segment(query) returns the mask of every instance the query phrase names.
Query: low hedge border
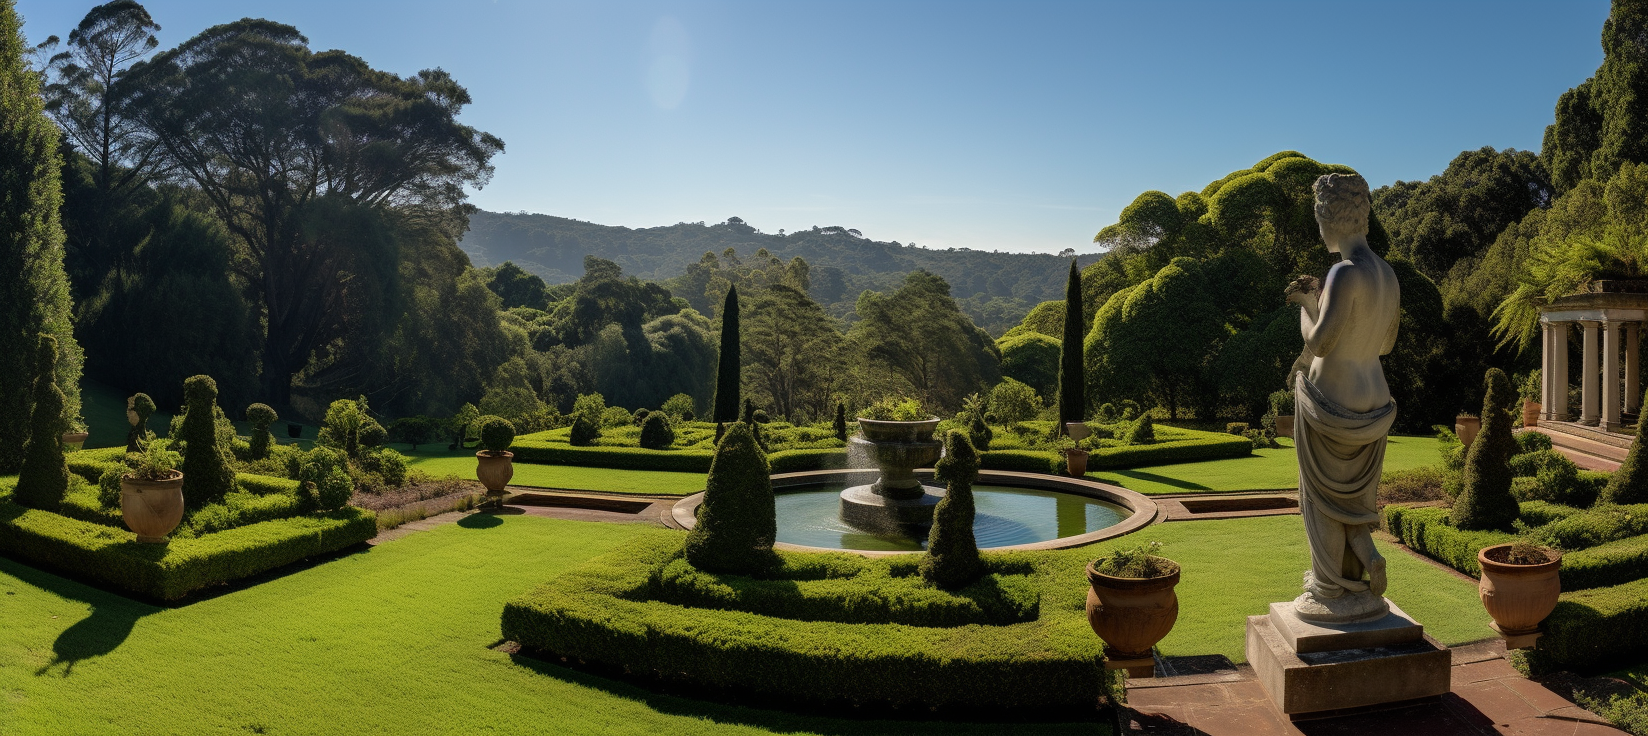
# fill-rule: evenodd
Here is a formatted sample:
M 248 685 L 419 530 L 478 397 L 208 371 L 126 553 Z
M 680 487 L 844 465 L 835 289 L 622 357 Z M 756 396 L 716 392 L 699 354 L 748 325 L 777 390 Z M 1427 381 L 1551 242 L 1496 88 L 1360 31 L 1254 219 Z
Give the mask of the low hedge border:
M 660 530 L 592 560 L 507 603 L 502 614 L 502 635 L 528 650 L 621 668 L 637 676 L 690 682 L 718 689 L 758 693 L 816 703 L 917 704 L 933 707 L 1012 709 L 1075 707 L 1091 709 L 1108 688 L 1099 645 L 1083 615 L 1081 570 L 1061 571 L 1038 563 L 1046 553 L 997 553 L 986 557 L 1035 567 L 1030 579 L 1042 595 L 1036 620 L 1004 626 L 970 625 L 938 628 L 885 624 L 855 624 L 775 618 L 746 612 L 686 607 L 649 599 L 652 575 L 678 555 L 683 542 L 680 534 Z
M 24 508 L 6 499 L 0 500 L 0 552 L 14 559 L 153 599 L 175 600 L 201 588 L 245 578 L 317 555 L 333 552 L 366 541 L 378 534 L 374 513 L 351 507 L 323 514 L 262 522 L 190 539 L 175 539 L 165 545 L 140 544 L 130 531 L 74 519 L 54 513 Z
M 1518 656 L 1532 675 L 1537 675 L 1562 670 L 1588 674 L 1606 671 L 1639 661 L 1648 653 L 1648 578 L 1610 587 L 1564 592 L 1553 612 L 1543 623 L 1544 634 L 1538 641 L 1535 649 L 1526 651 Z M 1566 564 L 1563 581 L 1566 587 Z
M 1480 577 L 1480 568 L 1477 562 L 1477 553 L 1481 548 L 1512 541 L 1516 538 L 1513 534 L 1496 531 L 1469 531 L 1457 529 L 1449 524 L 1450 509 L 1437 507 L 1413 508 L 1393 504 L 1383 507 L 1384 529 L 1408 547 L 1472 577 Z
M 1444 508 L 1408 508 L 1395 504 L 1384 507 L 1384 521 L 1387 531 L 1408 547 L 1473 577 L 1481 577 L 1476 555 L 1484 547 L 1514 541 L 1516 535 L 1495 531 L 1461 531 L 1447 523 L 1449 511 Z M 1621 539 L 1582 549 L 1565 552 L 1560 571 L 1563 591 L 1577 591 L 1627 583 L 1648 577 L 1648 534 Z M 1524 502 L 1522 519 L 1531 525 L 1557 524 L 1582 518 L 1585 512 L 1568 507 L 1540 502 Z

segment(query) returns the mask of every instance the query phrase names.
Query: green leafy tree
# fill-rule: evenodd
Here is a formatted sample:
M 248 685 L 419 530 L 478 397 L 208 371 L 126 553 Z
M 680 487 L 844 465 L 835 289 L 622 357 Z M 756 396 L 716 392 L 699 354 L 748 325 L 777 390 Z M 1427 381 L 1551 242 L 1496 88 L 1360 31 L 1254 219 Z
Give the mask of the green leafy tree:
M 416 451 L 419 444 L 426 444 L 433 440 L 436 435 L 434 423 L 430 418 L 423 416 L 399 418 L 391 426 L 391 434 L 403 442 L 412 446 L 412 450 Z
M 1011 378 L 1005 378 L 993 388 L 990 394 L 989 405 L 992 411 L 1001 421 L 1009 424 L 1034 419 L 1042 409 L 1042 400 L 1032 387 Z
M 984 570 L 979 554 L 973 529 L 975 514 L 972 487 L 978 476 L 979 460 L 977 453 L 963 432 L 952 430 L 944 435 L 945 453 L 935 466 L 935 478 L 947 484 L 947 493 L 934 510 L 934 520 L 929 532 L 928 548 L 920 564 L 920 573 L 929 584 L 950 590 L 964 587 L 983 574 Z
M 704 500 L 700 507 L 696 527 L 689 533 L 685 546 L 686 559 L 695 567 L 711 572 L 756 575 L 771 569 L 778 562 L 771 549 L 776 536 L 776 512 L 767 457 L 758 445 L 748 423 L 737 422 L 730 425 L 718 444 L 707 479 Z
M 789 421 L 795 422 L 802 416 L 817 417 L 828 413 L 833 385 L 845 369 L 841 356 L 843 340 L 834 320 L 802 290 L 778 283 L 754 294 L 741 321 L 744 372 L 753 385 L 755 396 Z
M 525 307 L 541 310 L 548 310 L 548 286 L 541 277 L 526 271 L 506 260 L 501 266 L 486 270 L 490 275 L 488 282 L 488 288 L 500 297 L 504 308 Z
M 1086 355 L 1089 389 L 1098 396 L 1144 399 L 1167 406 L 1170 417 L 1177 418 L 1179 408 L 1189 403 L 1205 383 L 1204 364 L 1227 334 L 1221 312 L 1210 294 L 1198 263 L 1183 257 L 1165 267 L 1149 280 L 1113 295 L 1095 319 L 1093 331 L 1086 337 Z
M 219 433 L 218 418 L 221 412 L 216 403 L 217 389 L 215 381 L 209 376 L 200 375 L 188 378 L 184 385 L 185 409 L 178 432 L 174 435 L 184 443 L 183 460 L 179 468 L 185 475 L 182 490 L 187 508 L 197 509 L 218 501 L 234 489 L 235 476 L 227 438 Z
M 278 413 L 266 404 L 254 403 L 246 411 L 246 417 L 252 428 L 250 440 L 250 458 L 255 459 L 262 459 L 267 457 L 271 448 L 277 443 L 269 430 L 270 425 L 279 419 Z
M 855 306 L 860 319 L 849 331 L 849 341 L 874 370 L 888 372 L 903 384 L 896 392 L 916 394 L 929 406 L 958 406 L 962 397 L 1000 381 L 1000 353 L 993 340 L 964 314 L 951 296 L 949 286 L 942 278 L 922 270 L 909 273 L 898 290 L 888 295 L 865 291 Z
M 1512 412 L 1518 397 L 1507 375 L 1496 367 L 1487 371 L 1484 382 L 1486 396 L 1481 411 L 1481 427 L 1466 454 L 1462 489 L 1452 508 L 1451 517 L 1456 527 L 1468 530 L 1500 529 L 1509 530 L 1520 514 L 1519 505 L 1511 492 L 1512 472 L 1508 463 L 1519 449 L 1512 433 Z
M 1411 261 L 1431 279 L 1442 279 L 1457 262 L 1481 255 L 1505 229 L 1534 209 L 1549 207 L 1556 194 L 1542 160 L 1533 152 L 1485 147 L 1460 153 L 1442 173 L 1424 181 L 1399 181 L 1372 192 L 1372 204 L 1391 239 L 1391 256 Z
M 1062 341 L 1037 332 L 1022 332 L 998 339 L 997 344 L 1002 356 L 1002 375 L 1032 387 L 1039 394 L 1052 395 L 1057 392 L 1061 357 L 1064 353 Z
M 679 393 L 672 396 L 660 405 L 660 410 L 680 421 L 693 421 L 697 404 L 691 395 Z
M 23 447 L 31 433 L 34 377 L 38 374 L 38 334 L 50 335 L 56 340 L 55 383 L 64 394 L 63 425 L 79 421 L 79 385 L 82 357 L 73 335 L 69 289 L 64 268 L 63 233 L 59 223 L 61 162 L 58 149 L 58 127 L 44 114 L 39 78 L 26 62 L 27 53 L 14 1 L 0 2 L 0 109 L 6 110 L 0 130 L 0 301 L 0 474 L 17 473 L 24 463 Z
M 739 305 L 736 287 L 729 287 L 721 312 L 721 326 L 719 342 L 719 355 L 713 408 L 712 421 L 720 423 L 737 421 L 741 398 L 740 392 L 742 371 L 741 366 L 740 318 Z
M 1087 413 L 1085 366 L 1083 350 L 1087 324 L 1083 307 L 1080 276 L 1076 263 L 1073 259 L 1070 264 L 1065 307 L 1065 322 L 1063 326 L 1058 380 L 1059 432 L 1064 434 L 1067 423 L 1084 421 Z
M 35 361 L 37 372 L 33 385 L 33 412 L 30 418 L 30 435 L 23 449 L 24 459 L 13 496 L 19 504 L 35 508 L 55 510 L 62 501 L 69 485 L 69 473 L 62 448 L 61 437 L 68 427 L 63 418 L 65 400 L 63 392 L 56 385 L 55 361 L 58 352 L 55 339 L 48 335 L 39 335 Z
M 359 58 L 337 51 L 313 53 L 295 28 L 263 20 L 247 19 L 212 28 L 131 68 L 123 78 L 129 108 L 154 142 L 172 176 L 195 187 L 241 244 L 246 277 L 265 320 L 260 394 L 277 404 L 289 401 L 292 379 L 316 352 L 349 332 L 343 314 L 368 322 L 379 315 L 372 292 L 384 292 L 399 272 L 394 238 L 378 238 L 387 205 L 435 214 L 461 212 L 467 187 L 484 185 L 492 171 L 490 159 L 504 148 L 500 139 L 456 122 L 457 113 L 470 101 L 468 93 L 443 71 L 430 69 L 408 78 L 372 69 Z
M 1559 96 L 1553 124 L 1545 129 L 1541 155 L 1550 169 L 1552 181 L 1559 193 L 1566 192 L 1588 179 L 1607 182 L 1623 163 L 1648 163 L 1648 50 L 1641 39 L 1648 35 L 1648 7 L 1636 0 L 1615 0 L 1600 36 L 1605 58 L 1593 77 Z

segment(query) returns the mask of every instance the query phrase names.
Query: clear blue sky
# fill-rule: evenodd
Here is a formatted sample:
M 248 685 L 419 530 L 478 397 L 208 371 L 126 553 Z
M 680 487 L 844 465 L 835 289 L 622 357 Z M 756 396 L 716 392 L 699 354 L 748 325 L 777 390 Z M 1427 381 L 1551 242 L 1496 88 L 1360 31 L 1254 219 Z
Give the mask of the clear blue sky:
M 741 217 L 767 232 L 839 224 L 878 239 L 933 246 L 1024 251 L 1094 250 L 1089 240 L 1142 190 L 1192 190 L 1281 149 L 1356 167 L 1375 185 L 1438 174 L 1460 150 L 1488 145 L 1537 150 L 1558 94 L 1591 75 L 1601 60 L 1599 36 L 1606 0 L 1543 2 L 996 2 L 430 2 L 155 0 L 147 3 L 167 48 L 213 24 L 260 16 L 297 26 L 317 49 L 341 48 L 396 74 L 442 66 L 469 88 L 475 100 L 463 119 L 506 140 L 495 179 L 472 199 L 483 209 L 538 212 L 633 227 Z M 67 33 L 94 3 L 89 0 L 19 0 L 30 41 Z

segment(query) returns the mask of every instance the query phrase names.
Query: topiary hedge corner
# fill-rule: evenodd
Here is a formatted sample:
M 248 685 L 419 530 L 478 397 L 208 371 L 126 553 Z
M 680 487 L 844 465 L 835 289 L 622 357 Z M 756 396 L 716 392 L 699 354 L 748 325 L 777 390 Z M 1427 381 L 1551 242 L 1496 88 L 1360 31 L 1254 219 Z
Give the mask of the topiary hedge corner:
M 953 594 L 898 581 L 907 575 L 919 580 L 919 557 L 867 560 L 856 556 L 782 553 L 784 568 L 774 581 L 710 575 L 681 566 L 682 535 L 659 530 L 590 561 L 507 603 L 502 614 L 502 635 L 533 652 L 620 667 L 636 675 L 815 703 L 895 704 L 968 709 L 1092 708 L 1108 691 L 1100 644 L 1086 622 L 1080 569 L 1064 570 L 1038 553 L 997 553 L 984 556 L 992 574 L 979 584 Z

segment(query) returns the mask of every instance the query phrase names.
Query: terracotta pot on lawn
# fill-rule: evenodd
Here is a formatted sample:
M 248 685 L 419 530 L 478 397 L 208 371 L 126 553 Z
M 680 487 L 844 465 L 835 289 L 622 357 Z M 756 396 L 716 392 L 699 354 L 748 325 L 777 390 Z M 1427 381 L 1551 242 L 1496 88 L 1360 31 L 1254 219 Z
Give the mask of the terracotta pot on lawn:
M 63 434 L 61 440 L 65 450 L 80 450 L 88 438 L 90 433 L 84 432 L 69 432 Z
M 1481 425 L 1480 417 L 1461 414 L 1456 417 L 1455 432 L 1463 446 L 1468 447 L 1479 432 Z
M 1275 420 L 1275 430 L 1278 436 L 1293 437 L 1295 415 L 1278 415 Z
M 488 490 L 488 495 L 501 496 L 513 475 L 512 459 L 514 453 L 507 451 L 491 451 L 483 450 L 477 452 L 477 477 Z
M 1530 647 L 1539 633 L 1539 624 L 1555 609 L 1561 589 L 1559 574 L 1561 555 L 1558 551 L 1539 548 L 1549 556 L 1546 562 L 1534 564 L 1513 564 L 1505 562 L 1512 544 L 1506 543 L 1481 549 L 1477 558 L 1483 573 L 1478 587 L 1481 600 L 1493 620 L 1491 627 L 1506 638 L 1508 648 Z
M 1084 476 L 1086 472 L 1089 456 L 1089 452 L 1079 448 L 1070 448 L 1065 451 L 1067 462 L 1067 471 L 1070 476 L 1079 478 Z
M 1170 632 L 1176 621 L 1179 606 L 1175 591 L 1180 578 L 1179 569 L 1168 575 L 1152 578 L 1127 578 L 1110 576 L 1097 572 L 1094 563 L 1089 563 L 1086 572 L 1091 587 L 1086 602 L 1087 619 L 1094 631 L 1105 643 L 1105 657 L 1111 661 L 1150 660 L 1153 647 Z M 1147 671 L 1133 674 L 1147 675 Z
M 1522 408 L 1523 427 L 1536 427 L 1542 408 L 1541 402 L 1529 400 L 1524 400 Z
M 123 520 L 127 527 L 137 534 L 137 542 L 163 544 L 167 542 L 167 535 L 177 527 L 184 513 L 184 499 L 182 494 L 183 472 L 172 471 L 172 478 L 157 481 L 143 480 L 127 476 L 121 478 L 121 508 Z

